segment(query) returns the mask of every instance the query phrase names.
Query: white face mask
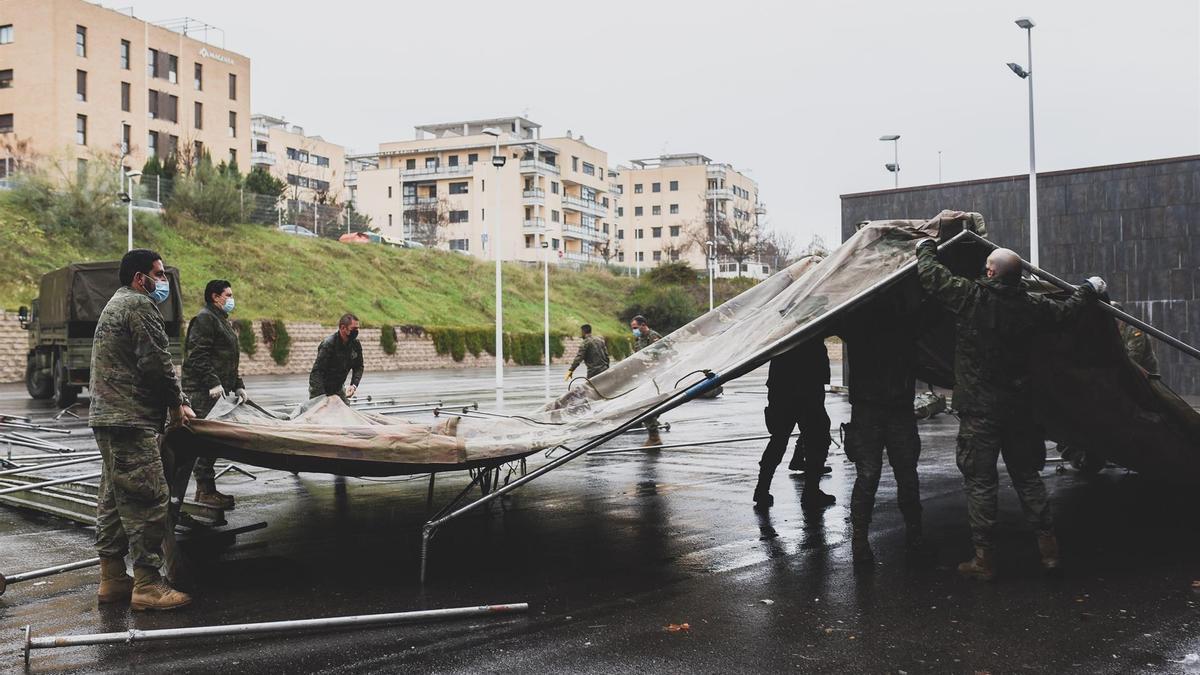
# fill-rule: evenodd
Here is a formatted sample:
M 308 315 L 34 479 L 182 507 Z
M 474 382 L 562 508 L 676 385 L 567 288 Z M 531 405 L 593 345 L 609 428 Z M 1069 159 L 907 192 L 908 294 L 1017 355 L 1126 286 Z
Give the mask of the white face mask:
M 235 302 L 233 296 L 227 298 L 222 308 L 227 314 L 232 312 L 235 308 Z

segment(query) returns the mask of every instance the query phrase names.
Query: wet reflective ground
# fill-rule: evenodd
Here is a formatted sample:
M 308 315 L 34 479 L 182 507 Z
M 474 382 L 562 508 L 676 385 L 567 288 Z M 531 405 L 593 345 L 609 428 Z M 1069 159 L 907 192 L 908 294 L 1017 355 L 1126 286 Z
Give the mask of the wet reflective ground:
M 781 467 L 773 491 L 777 503 L 769 516 L 757 517 L 749 504 L 761 441 L 583 458 L 554 472 L 486 511 L 473 513 L 440 529 L 431 547 L 429 581 L 417 584 L 419 531 L 425 519 L 426 479 L 366 479 L 261 471 L 256 482 L 228 473 L 218 485 L 239 500 L 230 525 L 267 521 L 268 528 L 241 536 L 233 547 L 192 549 L 201 587 L 192 606 L 174 613 L 132 616 L 124 606 L 96 608 L 94 568 L 11 586 L 0 600 L 0 671 L 20 670 L 21 626 L 32 624 L 35 636 L 319 617 L 525 601 L 532 606 L 527 616 L 345 631 L 35 651 L 33 672 L 217 671 L 247 673 L 338 672 L 1012 672 L 1184 672 L 1175 661 L 1200 650 L 1199 544 L 1195 490 L 1154 485 L 1114 468 L 1090 478 L 1046 468 L 1068 571 L 1059 580 L 1042 577 L 1032 534 L 1025 530 L 1014 494 L 1002 477 L 999 580 L 989 585 L 959 580 L 952 567 L 970 554 L 960 479 L 953 458 L 956 419 L 941 416 L 920 425 L 924 448 L 920 466 L 930 553 L 921 557 L 906 556 L 892 479 L 885 468 L 871 541 L 879 561 L 871 573 L 856 573 L 850 563 L 848 503 L 853 471 L 835 447 L 824 489 L 838 496 L 837 506 L 810 516 L 799 509 L 799 483 Z M 92 556 L 90 530 L 0 506 L 0 571 L 9 574 Z M 665 416 L 668 444 L 763 434 L 764 370 L 732 384 L 720 400 L 695 402 Z M 490 371 L 453 371 L 368 375 L 362 391 L 416 400 L 474 401 L 496 410 Z M 510 369 L 504 409 L 521 411 L 540 403 L 545 392 L 541 368 Z M 251 379 L 251 395 L 270 404 L 303 396 L 304 377 Z M 27 401 L 20 386 L 0 386 L 0 412 L 45 411 Z M 468 483 L 466 474 L 441 474 L 434 501 L 444 505 Z M 845 398 L 828 397 L 835 425 L 849 416 Z M 633 435 L 614 447 L 640 443 Z

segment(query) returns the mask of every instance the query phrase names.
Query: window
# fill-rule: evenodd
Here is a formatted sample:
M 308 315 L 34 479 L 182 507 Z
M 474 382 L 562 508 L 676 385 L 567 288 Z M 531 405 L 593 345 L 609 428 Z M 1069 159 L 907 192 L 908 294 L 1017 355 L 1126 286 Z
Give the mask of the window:
M 12 88 L 13 73 L 13 69 L 6 69 L 4 70 L 0 70 L 0 89 L 8 88 Z
M 669 181 L 669 191 L 678 191 L 679 187 L 679 183 L 677 180 Z
M 452 155 L 448 157 L 448 166 L 455 167 L 459 166 L 459 155 Z
M 167 79 L 172 83 L 177 83 L 178 79 L 178 56 L 168 54 L 167 63 L 168 74 Z
M 449 213 L 449 223 L 463 223 L 468 221 L 469 217 L 469 212 L 466 210 L 451 210 Z
M 644 230 L 640 228 L 639 228 L 635 230 L 635 238 L 638 239 L 643 239 L 644 237 Z
M 121 110 L 125 112 L 131 112 L 131 84 L 127 82 L 121 82 L 120 91 Z
M 87 72 L 82 70 L 77 70 L 76 75 L 76 101 L 83 102 L 87 101 Z
M 602 204 L 605 208 L 609 207 L 609 199 L 605 196 L 602 200 Z
M 644 261 L 644 252 L 639 251 L 636 255 L 636 259 L 639 263 L 640 262 Z
M 652 227 L 652 238 L 662 238 L 662 227 Z
M 406 170 L 414 170 L 416 167 L 416 161 L 413 157 L 406 160 L 406 167 L 405 165 Z
M 87 115 L 76 115 L 76 143 L 79 145 L 87 145 Z
M 120 43 L 119 60 L 121 69 L 129 70 L 131 66 L 130 61 L 130 57 L 131 43 L 127 40 L 121 40 Z
M 7 25 L 0 26 L 0 45 L 13 43 L 13 26 L 9 24 Z
M 551 222 L 560 222 L 560 214 L 558 210 L 551 210 Z
M 14 128 L 14 116 L 11 112 L 7 114 L 0 114 L 0 133 L 12 133 Z
M 618 252 L 617 254 L 617 258 L 618 262 L 624 262 L 624 252 Z
M 163 111 L 162 116 L 172 122 L 178 122 L 178 97 L 170 94 L 167 98 L 167 103 L 165 111 Z
M 678 214 L 679 212 L 679 205 L 677 204 L 670 204 L 669 207 L 669 213 L 672 214 Z
M 634 209 L 634 215 L 637 216 L 642 216 L 644 207 L 640 206 L 636 206 Z
M 652 191 L 653 193 L 657 193 L 661 192 L 661 183 L 657 182 L 653 182 L 655 183 L 652 183 Z
M 551 248 L 555 250 L 557 250 L 558 249 L 560 244 L 560 240 L 556 238 L 552 238 L 551 241 Z
M 607 223 L 603 223 L 602 226 L 602 230 L 604 234 L 608 234 L 609 232 L 609 224 Z
M 578 173 L 579 169 L 579 158 L 572 155 L 572 170 Z
M 624 208 L 619 206 L 618 208 L 617 206 L 617 217 L 623 217 L 624 215 Z
M 388 225 L 390 228 L 393 224 L 393 214 L 389 213 L 388 216 Z
M 583 165 L 583 173 L 589 175 L 595 175 L 595 166 L 589 163 L 585 162 L 584 161 Z
M 201 63 L 194 63 L 194 89 L 197 91 L 203 91 L 203 67 Z
M 129 154 L 131 142 L 131 127 L 127 124 L 122 124 L 122 144 L 121 146 L 122 154 Z
M 237 149 L 231 148 L 229 152 L 229 163 L 231 167 L 237 167 L 238 159 Z M 316 188 L 322 191 L 327 191 L 329 187 L 328 181 L 315 181 L 317 184 Z
M 655 250 L 652 255 L 653 261 L 657 262 L 661 261 L 662 257 L 661 254 L 662 254 L 661 250 Z
M 228 132 L 230 137 L 237 138 L 237 113 L 231 110 L 228 114 L 229 118 L 228 123 Z
M 78 24 L 76 27 L 76 38 L 75 36 L 76 52 L 77 56 L 82 57 L 86 57 L 87 28 Z
M 478 160 L 478 153 L 469 153 L 468 156 L 468 165 L 474 165 Z
M 452 239 L 448 242 L 450 251 L 451 250 L 469 251 L 469 239 L 464 238 L 462 239 Z
M 159 136 L 158 132 L 152 131 L 148 133 L 147 142 L 147 149 L 149 154 L 154 155 L 158 155 L 158 140 Z
M 438 159 L 435 157 L 429 157 L 425 159 L 425 168 L 429 169 L 438 167 Z
M 618 229 L 617 232 L 617 239 L 622 241 L 625 237 L 625 230 L 623 229 Z
M 551 180 L 550 185 L 552 194 L 559 194 L 559 183 Z
M 469 191 L 469 182 L 455 182 L 449 184 L 449 194 L 467 194 Z
M 681 230 L 681 226 L 676 225 L 670 226 L 669 231 L 671 237 L 676 237 L 680 236 Z
M 147 49 L 147 77 L 157 77 L 157 73 L 159 65 L 159 52 L 154 49 Z
M 634 184 L 634 193 L 637 194 L 642 194 L 643 192 L 643 186 L 641 183 L 638 183 Z
M 229 100 L 237 100 L 237 78 L 236 74 L 230 73 L 228 76 Z
M 388 185 L 387 190 L 387 196 L 390 200 L 393 196 L 393 186 Z
M 177 153 L 179 137 L 172 134 L 167 136 L 167 144 L 166 153 L 168 157 L 174 156 Z
M 199 141 L 194 141 L 193 146 L 192 159 L 193 165 L 198 165 L 204 155 L 205 150 L 203 142 Z
M 203 129 L 203 103 L 198 101 L 194 103 L 194 110 L 193 114 L 194 120 L 194 128 L 199 129 Z
M 653 205 L 652 208 L 652 215 L 656 216 L 661 215 L 661 205 Z

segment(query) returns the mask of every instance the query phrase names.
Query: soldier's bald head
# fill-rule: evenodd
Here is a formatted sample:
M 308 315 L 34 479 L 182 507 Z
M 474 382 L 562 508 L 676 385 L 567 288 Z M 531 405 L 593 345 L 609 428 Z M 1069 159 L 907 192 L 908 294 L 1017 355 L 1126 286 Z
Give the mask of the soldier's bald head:
M 1021 259 L 1012 249 L 1002 248 L 997 248 L 988 257 L 986 263 L 987 276 L 991 278 L 1014 279 L 1020 276 L 1021 268 Z

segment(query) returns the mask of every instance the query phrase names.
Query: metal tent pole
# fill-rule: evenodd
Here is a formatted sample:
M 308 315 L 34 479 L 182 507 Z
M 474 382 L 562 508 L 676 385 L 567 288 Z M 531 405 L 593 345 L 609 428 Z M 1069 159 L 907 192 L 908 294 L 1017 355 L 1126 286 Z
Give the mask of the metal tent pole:
M 0 489 L 0 495 L 4 495 L 32 490 L 59 485 L 98 478 L 102 475 L 99 471 L 96 473 L 33 483 L 2 489 Z
M 98 557 L 74 562 L 7 576 L 0 573 L 0 595 L 4 594 L 8 585 L 21 582 L 53 575 L 65 572 L 99 565 L 100 559 Z

